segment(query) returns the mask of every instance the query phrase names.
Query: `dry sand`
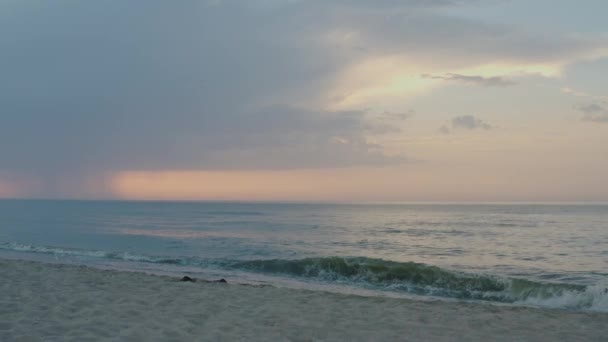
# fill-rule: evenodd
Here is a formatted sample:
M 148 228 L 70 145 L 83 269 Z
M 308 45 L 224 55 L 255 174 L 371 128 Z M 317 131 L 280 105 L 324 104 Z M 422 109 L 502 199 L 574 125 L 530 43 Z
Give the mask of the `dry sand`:
M 271 287 L 180 282 L 175 278 L 134 273 L 110 271 L 77 266 L 48 264 L 0 259 L 0 341 L 257 341 L 473 341 L 608 341 L 608 314 L 579 312 L 438 301 L 419 301 L 402 299 L 359 296 Z

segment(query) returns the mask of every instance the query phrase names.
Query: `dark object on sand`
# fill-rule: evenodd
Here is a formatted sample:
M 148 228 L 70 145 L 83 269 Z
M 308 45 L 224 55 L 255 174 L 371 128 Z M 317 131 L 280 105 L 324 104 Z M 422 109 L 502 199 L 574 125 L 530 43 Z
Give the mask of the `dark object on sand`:
M 185 282 L 196 282 L 196 279 L 192 278 L 188 276 L 185 276 L 181 278 L 180 281 Z M 212 281 L 207 281 L 203 280 L 203 282 L 214 283 L 227 283 L 227 281 L 226 280 L 222 278 L 223 279 Z

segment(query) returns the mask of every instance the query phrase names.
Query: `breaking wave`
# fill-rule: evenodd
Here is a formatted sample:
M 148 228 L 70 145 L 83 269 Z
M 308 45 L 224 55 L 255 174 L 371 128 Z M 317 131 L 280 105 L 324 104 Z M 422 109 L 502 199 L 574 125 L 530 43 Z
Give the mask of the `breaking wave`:
M 300 277 L 367 285 L 388 290 L 403 291 L 408 293 L 461 299 L 523 304 L 547 307 L 601 311 L 608 311 L 608 287 L 557 283 L 546 283 L 517 278 L 510 278 L 491 275 L 460 272 L 420 263 L 391 261 L 362 257 L 326 257 L 291 260 L 260 260 L 236 262 L 230 266 L 255 272 L 282 274 Z
M 419 295 L 529 305 L 545 307 L 608 312 L 608 287 L 599 285 L 591 286 L 573 284 L 541 282 L 518 278 L 511 278 L 485 274 L 467 273 L 414 262 L 400 262 L 362 257 L 327 257 L 295 259 L 248 260 L 204 259 L 193 257 L 184 257 L 176 258 L 140 255 L 123 252 L 112 252 L 28 245 L 13 243 L 2 243 L 0 249 L 24 252 L 51 254 L 57 256 L 66 256 L 87 257 L 172 265 L 227 269 L 335 283 L 352 285 L 381 290 L 396 291 Z

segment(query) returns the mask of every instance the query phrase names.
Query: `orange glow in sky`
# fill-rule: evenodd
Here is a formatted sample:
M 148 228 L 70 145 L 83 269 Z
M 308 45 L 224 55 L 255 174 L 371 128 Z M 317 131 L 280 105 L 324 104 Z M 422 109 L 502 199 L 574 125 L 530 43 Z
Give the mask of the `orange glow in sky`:
M 219 200 L 274 200 L 278 199 L 287 200 L 348 200 L 354 198 L 360 198 L 375 182 L 365 179 L 365 175 L 358 172 L 347 172 L 339 170 L 300 170 L 278 171 L 184 171 L 146 172 L 122 172 L 115 176 L 111 183 L 112 192 L 121 198 L 136 199 L 179 199 L 194 200 L 198 199 Z
M 11 183 L 0 180 L 0 198 L 10 198 L 17 197 L 18 193 L 17 188 L 13 185 Z
M 605 187 L 594 186 L 594 174 L 579 178 L 577 182 L 562 182 L 562 174 L 548 175 L 542 170 L 506 170 L 501 174 L 504 165 L 485 170 L 473 179 L 468 174 L 468 168 L 451 168 L 445 173 L 432 173 L 433 167 L 423 164 L 404 167 L 380 168 L 344 168 L 315 170 L 203 171 L 129 171 L 115 174 L 109 183 L 109 192 L 117 198 L 143 200 L 231 200 L 254 201 L 320 201 L 343 202 L 406 201 L 516 201 L 523 197 L 535 201 L 570 201 L 573 195 L 583 200 L 598 201 L 606 191 Z

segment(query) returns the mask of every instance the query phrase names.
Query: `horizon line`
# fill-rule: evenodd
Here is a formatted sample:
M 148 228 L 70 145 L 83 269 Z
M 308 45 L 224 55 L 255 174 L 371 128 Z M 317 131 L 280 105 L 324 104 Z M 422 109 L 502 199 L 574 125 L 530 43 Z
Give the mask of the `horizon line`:
M 535 201 L 525 200 L 503 201 L 444 201 L 440 200 L 404 201 L 333 201 L 311 200 L 249 200 L 229 199 L 225 200 L 219 199 L 139 199 L 117 198 L 33 198 L 0 198 L 0 201 L 36 201 L 79 202 L 139 202 L 162 203 L 205 203 L 260 204 L 308 204 L 312 205 L 316 204 L 333 205 L 608 205 L 608 201 L 587 201 L 583 200 L 573 201 Z

